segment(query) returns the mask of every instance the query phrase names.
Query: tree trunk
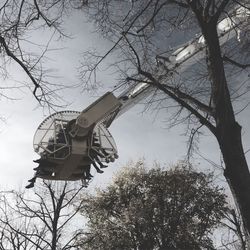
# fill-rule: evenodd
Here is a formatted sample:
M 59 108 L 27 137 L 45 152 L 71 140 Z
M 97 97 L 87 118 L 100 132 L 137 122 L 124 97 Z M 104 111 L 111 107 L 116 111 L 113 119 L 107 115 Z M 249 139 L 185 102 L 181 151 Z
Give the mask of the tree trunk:
M 247 230 L 249 235 L 250 229 L 250 175 L 248 167 L 244 153 L 242 145 L 241 134 L 241 126 L 236 122 L 232 124 L 227 125 L 217 129 L 218 133 L 217 137 L 223 157 L 225 164 L 225 169 L 224 174 L 228 182 L 236 201 L 241 213 L 243 219 L 244 225 Z
M 218 141 L 223 157 L 225 165 L 225 176 L 228 181 L 240 210 L 243 219 L 244 225 L 249 235 L 250 229 L 250 175 L 242 144 L 241 135 L 241 126 L 236 122 L 231 100 L 227 82 L 225 74 L 217 30 L 215 22 L 206 24 L 204 24 L 202 28 L 203 34 L 207 43 L 208 61 L 208 68 L 211 79 L 211 95 L 212 107 L 214 111 L 214 117 L 216 125 L 216 130 L 215 135 Z

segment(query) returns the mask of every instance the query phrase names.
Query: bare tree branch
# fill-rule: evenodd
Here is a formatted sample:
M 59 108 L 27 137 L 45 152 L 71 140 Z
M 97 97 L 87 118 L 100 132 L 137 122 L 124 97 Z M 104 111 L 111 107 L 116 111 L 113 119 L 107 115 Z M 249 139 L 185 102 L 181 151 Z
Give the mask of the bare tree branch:
M 243 69 L 245 69 L 249 67 L 250 67 L 250 64 L 243 64 L 236 61 L 230 58 L 225 55 L 224 54 L 223 59 L 226 63 L 227 62 L 231 63 L 231 64 Z

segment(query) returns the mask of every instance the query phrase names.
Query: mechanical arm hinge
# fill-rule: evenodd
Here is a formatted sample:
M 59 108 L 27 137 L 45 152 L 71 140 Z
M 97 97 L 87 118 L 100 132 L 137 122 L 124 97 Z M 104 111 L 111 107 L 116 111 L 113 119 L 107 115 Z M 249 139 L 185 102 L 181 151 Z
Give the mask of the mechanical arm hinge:
M 92 104 L 85 109 L 81 113 L 76 119 L 75 123 L 72 127 L 70 131 L 70 135 L 73 137 L 80 137 L 85 136 L 89 133 L 88 132 L 92 130 L 97 123 L 104 119 L 112 113 L 113 113 L 120 108 L 121 104 L 121 102 L 110 92 L 108 92 L 105 94 Z

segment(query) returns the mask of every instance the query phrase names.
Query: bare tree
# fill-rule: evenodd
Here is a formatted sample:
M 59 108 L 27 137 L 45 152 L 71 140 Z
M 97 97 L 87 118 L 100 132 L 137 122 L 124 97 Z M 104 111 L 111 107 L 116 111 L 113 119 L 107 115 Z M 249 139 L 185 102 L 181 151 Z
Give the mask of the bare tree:
M 77 1 L 67 0 L 60 1 L 56 0 L 43 1 L 35 0 L 30 1 L 24 0 L 19 1 L 13 0 L 5 0 L 0 2 L 0 76 L 3 80 L 11 74 L 11 65 L 17 65 L 26 75 L 28 80 L 25 84 L 32 90 L 34 97 L 38 100 L 41 105 L 52 105 L 59 96 L 56 94 L 56 90 L 60 89 L 64 86 L 58 84 L 52 83 L 50 76 L 51 72 L 45 66 L 45 55 L 50 49 L 50 43 L 53 39 L 57 39 L 65 35 L 62 26 L 63 20 L 68 11 L 84 4 Z M 8 97 L 4 91 L 12 86 L 2 87 L 0 95 Z M 14 78 L 17 82 L 20 81 L 20 76 L 14 76 Z
M 225 213 L 224 225 L 227 230 L 224 237 L 223 236 L 221 241 L 222 243 L 223 249 L 248 250 L 247 249 L 247 242 L 241 217 L 238 212 L 237 209 L 233 208 L 232 209 L 228 209 L 227 213 Z
M 93 74 L 95 75 L 99 65 L 111 52 L 116 51 L 119 59 L 113 64 L 121 71 L 121 85 L 142 82 L 149 84 L 157 90 L 154 101 L 158 101 L 157 105 L 170 110 L 171 116 L 171 125 L 186 122 L 189 130 L 191 144 L 202 129 L 206 128 L 217 140 L 225 163 L 224 175 L 229 184 L 238 204 L 243 220 L 245 228 L 250 232 L 250 175 L 242 143 L 241 125 L 236 121 L 236 114 L 245 108 L 244 94 L 248 93 L 247 81 L 248 77 L 241 72 L 247 72 L 249 65 L 249 13 L 250 7 L 248 1 L 240 0 L 150 0 L 146 1 L 140 0 L 125 1 L 101 0 L 89 1 L 88 15 L 97 23 L 97 30 L 114 43 L 112 47 L 103 57 L 96 57 L 92 54 L 86 53 L 96 60 L 90 66 L 89 61 L 83 63 L 80 74 L 87 85 Z M 204 43 L 204 47 L 200 49 L 201 56 L 195 59 L 186 67 L 185 72 L 178 72 L 179 63 L 169 69 L 170 56 L 176 50 L 172 47 L 182 43 L 187 39 L 201 39 Z M 233 38 L 218 33 L 217 25 L 223 18 L 227 18 L 228 22 L 235 23 L 236 11 L 245 11 L 245 18 L 234 26 L 237 35 Z M 196 38 L 197 31 L 203 35 Z M 220 43 L 220 38 L 225 40 L 222 46 Z M 185 37 L 183 40 L 183 32 L 185 32 Z
M 63 250 L 77 248 L 78 244 L 77 241 L 81 233 L 78 229 L 83 224 L 79 222 L 78 212 L 82 206 L 82 202 L 80 198 L 80 193 L 84 187 L 78 183 L 59 182 L 61 183 L 44 181 L 40 186 L 35 189 L 35 193 L 32 192 L 24 193 L 15 192 L 3 193 L 1 197 L 1 212 L 0 223 L 1 239 L 0 249 L 50 249 L 54 250 L 59 249 Z

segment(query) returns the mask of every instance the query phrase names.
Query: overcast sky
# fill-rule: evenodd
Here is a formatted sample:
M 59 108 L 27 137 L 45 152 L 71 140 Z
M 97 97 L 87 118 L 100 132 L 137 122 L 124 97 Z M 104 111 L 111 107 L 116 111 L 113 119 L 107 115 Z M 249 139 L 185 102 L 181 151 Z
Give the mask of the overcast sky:
M 97 174 L 93 172 L 95 176 L 94 180 L 91 186 L 99 186 L 109 182 L 112 177 L 112 173 L 131 160 L 137 160 L 142 157 L 149 163 L 156 161 L 166 165 L 173 164 L 184 157 L 187 149 L 186 144 L 187 138 L 183 135 L 185 127 L 181 126 L 169 130 L 164 122 L 165 117 L 163 112 L 157 116 L 151 111 L 143 112 L 143 105 L 137 105 L 112 123 L 110 130 L 116 141 L 120 158 L 114 163 L 109 165 L 104 174 Z M 1 99 L 1 115 L 6 121 L 0 125 L 0 150 L 1 154 L 0 163 L 1 169 L 0 182 L 1 188 L 11 189 L 16 188 L 22 188 L 27 184 L 27 180 L 33 176 L 33 169 L 37 165 L 31 161 L 37 159 L 38 155 L 33 151 L 33 136 L 38 126 L 49 114 L 48 110 L 40 108 L 31 93 L 26 88 L 21 91 L 11 91 L 10 94 L 19 100 L 13 100 Z M 57 83 L 69 84 L 78 82 L 76 68 L 81 58 L 81 52 L 93 46 L 104 52 L 111 46 L 108 42 L 103 40 L 98 34 L 93 33 L 91 24 L 79 25 L 82 20 L 77 15 L 72 17 L 70 21 L 67 25 L 67 28 L 72 34 L 73 39 L 54 44 L 60 48 L 65 47 L 59 51 L 46 55 L 54 59 L 47 62 L 49 66 L 58 70 L 54 73 L 59 77 L 52 79 Z M 66 101 L 71 104 L 65 109 L 80 111 L 96 99 L 98 94 L 94 97 L 89 93 L 79 91 L 79 89 L 67 89 L 61 93 Z M 208 135 L 201 138 L 200 149 L 204 157 L 219 163 L 220 159 L 219 149 L 214 138 Z M 108 74 L 107 72 L 101 72 L 100 74 L 103 85 L 109 87 L 116 82 L 117 76 Z M 248 121 L 245 119 L 241 119 L 244 126 L 244 139 L 247 151 L 249 144 Z M 196 165 L 204 169 L 211 168 L 210 164 L 197 156 Z M 14 69 L 14 74 L 15 80 L 22 80 L 22 75 L 18 70 Z M 10 79 L 5 84 L 15 84 L 14 80 Z M 106 91 L 101 90 L 99 96 Z M 242 114 L 246 117 L 247 113 Z

